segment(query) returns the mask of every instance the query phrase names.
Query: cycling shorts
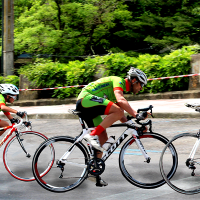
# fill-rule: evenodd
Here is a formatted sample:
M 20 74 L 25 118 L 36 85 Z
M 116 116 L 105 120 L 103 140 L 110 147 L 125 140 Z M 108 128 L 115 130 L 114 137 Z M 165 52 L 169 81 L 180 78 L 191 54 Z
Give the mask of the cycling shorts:
M 99 125 L 103 120 L 101 116 L 102 115 L 108 115 L 109 113 L 109 111 L 113 103 L 114 102 L 107 100 L 109 99 L 102 98 L 89 93 L 83 98 L 79 99 L 76 104 L 76 110 L 81 112 L 81 113 L 80 117 L 85 121 L 88 127 L 94 127 Z

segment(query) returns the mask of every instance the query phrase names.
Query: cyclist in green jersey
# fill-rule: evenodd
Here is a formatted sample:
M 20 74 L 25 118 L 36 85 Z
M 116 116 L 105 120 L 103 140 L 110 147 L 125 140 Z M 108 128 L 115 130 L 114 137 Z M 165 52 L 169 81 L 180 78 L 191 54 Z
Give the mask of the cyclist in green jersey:
M 136 117 L 138 114 L 130 105 L 126 99 L 124 98 L 123 91 L 132 92 L 136 95 L 141 89 L 142 91 L 143 86 L 147 84 L 147 78 L 144 72 L 138 69 L 131 67 L 128 72 L 128 76 L 124 79 L 119 77 L 113 76 L 102 78 L 96 81 L 91 83 L 84 88 L 82 90 L 78 97 L 76 106 L 76 110 L 81 112 L 81 117 L 86 123 L 90 127 L 97 127 L 92 132 L 84 137 L 93 147 L 100 151 L 97 156 L 98 158 L 102 158 L 103 150 L 102 146 L 108 139 L 106 129 L 119 119 L 122 123 L 127 122 L 127 118 L 125 117 L 124 112 L 125 111 L 134 117 Z M 101 186 L 106 186 L 108 185 L 104 180 L 99 177 Z M 101 115 L 107 115 L 103 121 Z M 89 178 L 94 181 L 97 179 L 93 176 L 94 180 Z
M 124 98 L 123 91 L 129 91 L 135 94 L 142 90 L 143 86 L 147 84 L 147 78 L 144 72 L 138 69 L 131 67 L 128 72 L 128 76 L 124 79 L 119 77 L 113 76 L 102 78 L 96 81 L 91 83 L 84 88 L 82 90 L 78 97 L 76 106 L 76 110 L 81 111 L 81 116 L 89 127 L 96 127 L 94 131 L 84 137 L 89 142 L 90 142 L 93 147 L 103 152 L 102 145 L 107 141 L 108 137 L 107 138 L 106 128 L 110 126 L 119 119 L 123 123 L 127 121 L 127 119 L 124 114 L 124 110 L 125 111 L 134 117 L 138 114 L 129 104 L 127 100 Z M 107 115 L 103 121 L 101 115 Z M 101 157 L 102 153 L 98 156 Z
M 0 84 L 0 111 L 4 111 L 3 112 L 9 120 L 13 123 L 15 122 L 14 118 L 12 117 L 10 113 L 14 113 L 21 117 L 25 116 L 24 115 L 24 112 L 20 112 L 11 108 L 6 105 L 7 102 L 12 103 L 14 102 L 16 98 L 19 93 L 19 91 L 17 87 L 15 85 L 11 84 Z M 0 127 L 4 127 L 9 126 L 9 123 L 6 121 L 0 119 Z M 4 132 L 6 131 L 0 131 L 0 137 Z

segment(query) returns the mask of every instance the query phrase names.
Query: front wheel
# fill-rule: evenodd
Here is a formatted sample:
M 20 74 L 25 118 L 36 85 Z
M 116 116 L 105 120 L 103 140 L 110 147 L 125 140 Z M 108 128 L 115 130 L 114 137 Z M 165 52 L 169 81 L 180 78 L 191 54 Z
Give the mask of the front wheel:
M 169 186 L 176 191 L 183 194 L 191 195 L 195 194 L 200 193 L 200 145 L 199 147 L 200 141 L 199 134 L 194 134 L 184 133 L 176 136 L 171 140 L 169 142 L 163 150 L 163 151 L 160 158 L 160 167 L 162 175 Z M 166 176 L 166 171 L 165 166 L 167 165 L 166 160 L 167 149 L 172 143 L 176 148 L 176 149 L 178 156 L 178 164 L 176 172 L 174 176 L 170 179 Z M 194 152 L 191 154 L 192 150 Z
M 162 177 L 160 173 L 159 164 L 159 159 L 162 151 L 168 142 L 168 139 L 161 135 L 156 133 L 152 133 L 148 132 L 150 133 L 146 133 L 139 137 L 140 140 L 143 145 L 146 152 L 151 159 L 149 163 L 146 160 L 142 153 L 138 147 L 134 138 L 132 137 L 124 144 L 121 150 L 119 158 L 119 163 L 121 171 L 124 177 L 132 184 L 138 187 L 147 189 L 151 189 L 159 187 L 165 183 L 165 181 Z M 167 166 L 166 170 L 169 178 L 173 176 L 176 170 L 177 162 L 177 154 L 175 149 L 173 145 L 170 145 L 167 149 Z
M 48 139 L 46 136 L 40 133 L 32 131 L 26 131 L 18 134 L 20 135 L 12 137 L 5 147 L 3 154 L 3 160 L 6 170 L 15 178 L 22 181 L 33 181 L 36 179 L 33 177 L 32 170 L 32 160 L 35 152 L 39 145 L 43 142 Z M 50 168 L 50 167 L 44 170 L 42 174 L 43 174 L 47 173 Z M 52 148 L 50 148 L 51 152 L 52 154 Z M 27 153 L 24 152 L 26 151 Z
M 35 153 L 33 160 L 32 167 L 33 173 L 35 177 L 37 182 L 44 188 L 50 191 L 55 192 L 65 192 L 73 189 L 79 186 L 86 178 L 88 174 L 87 164 L 89 160 L 89 155 L 87 150 L 85 146 L 80 142 L 73 145 L 75 141 L 74 138 L 65 136 L 54 137 L 50 138 L 39 146 Z M 55 155 L 55 159 L 50 171 L 45 176 L 41 177 L 40 175 L 43 170 L 47 167 L 52 160 L 51 155 L 49 151 L 49 145 L 54 147 Z M 64 155 L 67 155 L 66 158 L 61 161 L 61 157 Z

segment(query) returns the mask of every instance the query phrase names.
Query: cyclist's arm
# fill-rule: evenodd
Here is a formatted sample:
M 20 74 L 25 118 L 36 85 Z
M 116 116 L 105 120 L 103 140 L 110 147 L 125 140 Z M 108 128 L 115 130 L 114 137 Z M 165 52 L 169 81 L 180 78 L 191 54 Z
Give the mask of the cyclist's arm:
M 9 120 L 13 119 L 13 116 L 9 113 L 10 114 L 5 114 L 6 116 Z
M 119 90 L 115 90 L 114 92 L 117 102 L 118 105 L 128 113 L 134 117 L 136 117 L 137 112 L 133 109 L 132 108 L 126 99 L 124 98 L 123 91 Z
M 1 110 L 5 112 L 9 112 L 14 113 L 16 114 L 17 112 L 18 111 L 13 109 L 9 107 L 8 107 L 5 105 L 1 105 Z

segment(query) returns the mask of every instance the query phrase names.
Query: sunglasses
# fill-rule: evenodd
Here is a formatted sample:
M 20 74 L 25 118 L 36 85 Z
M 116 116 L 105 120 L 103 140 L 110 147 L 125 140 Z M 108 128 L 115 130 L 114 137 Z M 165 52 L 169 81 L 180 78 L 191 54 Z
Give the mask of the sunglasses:
M 138 81 L 136 81 L 132 84 L 139 82 L 142 88 L 143 88 L 145 84 Z
M 9 95 L 9 97 L 14 99 L 15 101 L 17 97 L 18 96 L 15 96 Z
M 143 88 L 145 84 L 140 82 L 142 88 Z

